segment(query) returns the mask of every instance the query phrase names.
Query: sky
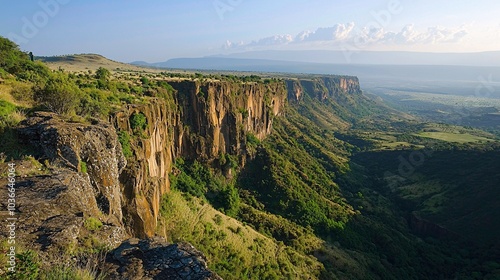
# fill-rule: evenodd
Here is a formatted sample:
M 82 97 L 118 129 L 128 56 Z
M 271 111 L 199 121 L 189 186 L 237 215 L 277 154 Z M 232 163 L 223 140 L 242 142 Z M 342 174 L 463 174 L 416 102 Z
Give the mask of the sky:
M 467 52 L 500 51 L 500 1 L 494 0 L 331 0 L 185 0 L 181 1 L 161 0 L 28 0 L 18 1 L 0 0 L 0 35 L 16 42 L 22 50 L 43 56 L 84 53 L 98 53 L 114 60 L 125 62 L 137 61 L 158 62 L 180 57 L 197 57 L 255 50 L 308 50 L 312 49 L 333 50 L 352 49 L 356 50 L 438 52 Z

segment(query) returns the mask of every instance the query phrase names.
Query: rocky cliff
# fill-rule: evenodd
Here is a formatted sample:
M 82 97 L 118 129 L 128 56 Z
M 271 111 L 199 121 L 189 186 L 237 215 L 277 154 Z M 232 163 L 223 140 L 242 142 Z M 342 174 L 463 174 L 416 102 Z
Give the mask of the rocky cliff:
M 169 176 L 175 159 L 179 157 L 198 160 L 210 164 L 222 154 L 229 154 L 238 157 L 240 165 L 244 165 L 248 154 L 246 147 L 247 135 L 252 134 L 261 140 L 271 132 L 274 117 L 282 114 L 286 99 L 286 86 L 278 82 L 266 84 L 260 83 L 242 83 L 222 81 L 201 82 L 197 80 L 169 81 L 169 84 L 176 90 L 169 97 L 149 99 L 147 104 L 128 105 L 111 118 L 111 122 L 118 130 L 131 135 L 132 158 L 120 177 L 123 190 L 123 208 L 125 223 L 130 227 L 132 235 L 142 237 L 152 236 L 155 232 L 161 196 L 169 189 Z M 133 127 L 131 120 L 137 114 L 145 115 L 146 127 L 140 131 Z
M 326 76 L 322 77 L 317 77 L 309 79 L 299 78 L 286 80 L 288 92 L 288 100 L 291 102 L 298 102 L 302 100 L 306 92 L 311 98 L 316 98 L 322 101 L 329 98 L 338 98 L 344 95 L 360 94 L 361 92 L 359 81 L 357 77 L 345 76 Z
M 305 91 L 321 99 L 333 97 L 339 94 L 355 94 L 360 92 L 357 78 L 328 77 L 309 80 L 258 82 L 245 82 L 206 80 L 169 80 L 173 90 L 167 95 L 160 97 L 149 97 L 140 102 L 124 106 L 114 113 L 107 122 L 94 119 L 87 123 L 69 122 L 52 113 L 37 112 L 18 128 L 19 139 L 35 148 L 39 160 L 44 162 L 48 169 L 42 174 L 27 174 L 19 182 L 19 208 L 22 239 L 35 247 L 70 247 L 93 236 L 103 243 L 113 246 L 130 236 L 142 238 L 154 236 L 161 198 L 169 189 L 169 176 L 176 158 L 195 159 L 219 168 L 217 158 L 224 153 L 236 157 L 241 167 L 252 154 L 247 147 L 247 140 L 250 134 L 261 140 L 271 133 L 274 118 L 283 114 L 288 99 L 300 102 Z M 85 224 L 90 218 L 102 223 L 101 230 L 94 232 Z M 141 116 L 143 123 L 135 121 L 137 116 Z M 130 150 L 124 158 L 125 148 Z

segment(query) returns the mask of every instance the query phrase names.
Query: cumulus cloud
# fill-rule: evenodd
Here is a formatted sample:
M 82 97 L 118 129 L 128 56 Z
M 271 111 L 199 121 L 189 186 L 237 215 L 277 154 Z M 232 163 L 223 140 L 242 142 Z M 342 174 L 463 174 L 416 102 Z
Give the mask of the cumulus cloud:
M 289 34 L 283 35 L 276 35 L 256 40 L 249 43 L 233 43 L 228 40 L 224 46 L 225 49 L 249 49 L 259 47 L 280 46 L 298 44 L 308 45 L 317 42 L 325 43 L 333 45 L 347 44 L 364 45 L 374 45 L 378 44 L 395 45 L 428 44 L 455 43 L 460 41 L 468 34 L 465 28 L 461 28 L 429 27 L 425 30 L 419 30 L 412 24 L 408 24 L 398 31 L 390 31 L 380 27 L 357 27 L 354 23 L 340 24 L 340 23 L 333 26 L 319 28 L 314 31 L 303 31 L 294 36 Z
M 454 43 L 458 42 L 468 34 L 466 30 L 462 28 L 458 29 L 451 29 L 440 27 L 430 27 L 425 31 L 420 32 L 415 29 L 414 25 L 410 24 L 405 26 L 401 31 L 397 33 L 391 32 L 387 32 L 383 38 L 381 38 L 381 42 L 400 44 L 427 44 L 450 43 Z
M 268 37 L 263 38 L 257 41 L 253 41 L 250 45 L 261 46 L 280 45 L 286 44 L 291 42 L 293 41 L 293 37 L 292 36 L 287 34 L 288 35 L 276 35 Z
M 305 34 L 301 34 L 302 41 L 343 41 L 349 38 L 354 27 L 354 23 L 349 23 L 347 24 L 337 24 L 331 27 L 322 28 L 318 28 L 316 31 Z

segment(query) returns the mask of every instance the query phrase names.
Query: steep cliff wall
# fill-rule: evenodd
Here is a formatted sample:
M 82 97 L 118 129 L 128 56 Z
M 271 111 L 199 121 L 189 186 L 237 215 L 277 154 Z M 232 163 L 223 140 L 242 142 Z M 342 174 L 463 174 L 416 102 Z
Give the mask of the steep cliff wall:
M 169 182 L 168 175 L 171 170 L 175 156 L 179 154 L 182 144 L 183 132 L 179 114 L 173 106 L 163 99 L 154 99 L 146 104 L 135 104 L 127 106 L 113 116 L 111 121 L 120 133 L 125 133 L 130 139 L 130 146 L 132 150 L 132 154 L 125 169 L 120 176 L 120 181 L 122 186 L 123 208 L 124 220 L 134 236 L 144 237 L 153 235 L 156 224 L 156 218 L 159 212 L 159 208 L 161 195 L 169 190 Z M 132 128 L 131 119 L 136 114 L 143 114 L 148 122 L 146 128 L 139 131 Z
M 332 98 L 336 95 L 359 93 L 357 78 L 332 77 L 307 80 L 260 82 L 180 80 L 168 81 L 173 90 L 163 97 L 146 98 L 141 102 L 124 106 L 110 117 L 111 125 L 96 120 L 89 124 L 67 123 L 53 114 L 40 113 L 23 124 L 22 135 L 41 150 L 42 158 L 48 158 L 54 166 L 76 174 L 87 182 L 85 188 L 93 191 L 87 205 L 96 205 L 83 212 L 87 216 L 98 217 L 101 221 L 121 228 L 125 224 L 131 236 L 148 237 L 155 234 L 162 195 L 170 190 L 169 176 L 176 158 L 195 159 L 217 167 L 217 158 L 222 154 L 237 156 L 239 165 L 243 166 L 251 154 L 247 148 L 247 137 L 251 134 L 261 140 L 271 133 L 274 118 L 283 114 L 287 99 L 300 101 L 305 93 L 321 99 Z M 131 152 L 125 162 L 119 140 L 130 147 Z M 139 115 L 145 120 L 141 127 L 134 127 L 134 118 Z M 83 173 L 82 166 L 87 170 Z
M 185 80 L 168 82 L 176 90 L 169 97 L 152 99 L 145 104 L 128 105 L 111 118 L 112 124 L 119 130 L 131 136 L 132 157 L 120 178 L 122 184 L 124 201 L 123 206 L 124 218 L 133 235 L 141 237 L 152 236 L 155 232 L 161 196 L 169 190 L 169 177 L 175 158 L 182 157 L 210 163 L 221 154 L 237 155 L 241 166 L 245 163 L 247 155 L 246 142 L 248 132 L 263 140 L 271 131 L 274 117 L 282 114 L 286 99 L 286 86 L 282 83 L 243 83 L 220 81 L 205 82 Z M 141 132 L 131 126 L 131 119 L 136 114 L 144 114 L 148 125 Z
M 330 98 L 337 98 L 347 94 L 349 95 L 356 94 L 360 94 L 361 92 L 359 81 L 357 77 L 345 76 L 326 76 L 322 77 L 317 77 L 309 79 L 290 79 L 286 80 L 288 93 L 288 99 L 292 102 L 298 102 L 302 100 L 305 92 L 311 96 L 311 97 L 323 100 Z

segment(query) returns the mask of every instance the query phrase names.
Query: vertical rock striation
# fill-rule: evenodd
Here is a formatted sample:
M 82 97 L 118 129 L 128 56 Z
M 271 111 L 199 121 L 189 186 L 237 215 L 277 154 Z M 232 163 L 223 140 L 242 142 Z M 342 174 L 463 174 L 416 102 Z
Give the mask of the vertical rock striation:
M 133 236 L 148 237 L 154 235 L 161 197 L 169 188 L 169 175 L 175 158 L 181 157 L 209 163 L 218 158 L 220 154 L 237 155 L 242 166 L 245 162 L 247 155 L 246 144 L 247 134 L 251 133 L 261 140 L 270 134 L 274 117 L 282 114 L 286 101 L 286 88 L 283 83 L 277 82 L 267 84 L 259 83 L 244 83 L 220 81 L 204 82 L 188 80 L 168 82 L 176 91 L 171 97 L 151 99 L 149 104 L 129 105 L 112 117 L 111 122 L 119 131 L 123 131 L 132 136 L 133 157 L 120 177 L 123 189 L 124 204 L 123 208 L 126 224 L 130 226 Z M 133 128 L 130 121 L 134 114 L 143 114 L 148 122 L 144 131 L 139 132 Z
M 316 98 L 322 101 L 329 98 L 338 98 L 347 95 L 360 94 L 361 92 L 359 81 L 357 77 L 345 76 L 325 76 L 323 77 L 317 77 L 309 79 L 290 79 L 286 80 L 288 92 L 288 100 L 291 102 L 300 102 L 303 98 L 305 93 L 309 94 L 311 98 Z
M 206 80 L 173 80 L 168 82 L 174 90 L 162 98 L 149 98 L 142 102 L 126 105 L 110 117 L 110 124 L 95 120 L 88 124 L 69 123 L 62 120 L 55 114 L 39 113 L 24 122 L 20 131 L 24 139 L 28 139 L 51 163 L 66 170 L 86 182 L 84 190 L 92 190 L 88 205 L 97 205 L 84 211 L 84 216 L 95 216 L 105 223 L 121 227 L 125 225 L 132 236 L 144 238 L 153 236 L 156 229 L 162 195 L 169 191 L 169 176 L 176 158 L 194 159 L 211 165 L 220 155 L 227 154 L 237 157 L 241 167 L 250 155 L 247 146 L 247 138 L 250 134 L 261 140 L 271 133 L 274 118 L 283 114 L 287 99 L 298 103 L 306 94 L 322 100 L 348 94 L 360 93 L 358 78 L 336 76 L 301 79 L 283 81 L 253 82 Z M 131 154 L 125 161 L 119 139 L 130 148 Z M 145 122 L 139 128 L 133 119 L 139 114 Z

